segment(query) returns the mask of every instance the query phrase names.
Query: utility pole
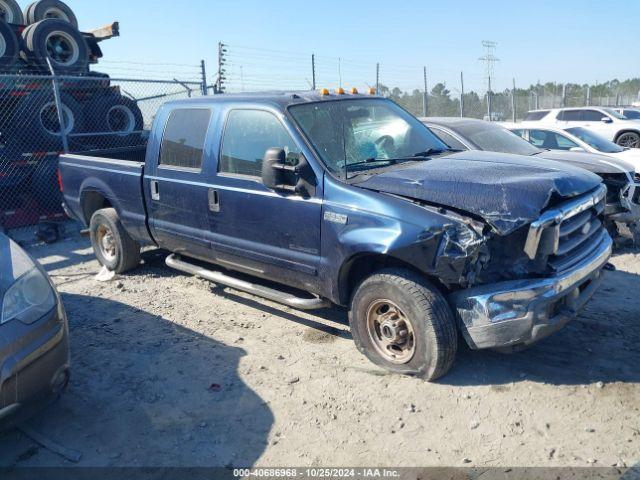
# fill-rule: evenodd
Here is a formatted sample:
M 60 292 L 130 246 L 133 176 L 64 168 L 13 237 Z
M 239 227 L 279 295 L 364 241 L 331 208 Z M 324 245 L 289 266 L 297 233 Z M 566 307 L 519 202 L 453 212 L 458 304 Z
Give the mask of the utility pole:
M 464 113 L 465 108 L 464 101 L 464 80 L 463 73 L 461 70 L 460 77 L 461 84 L 460 105 L 460 118 L 464 117 L 465 111 Z
M 206 69 L 205 60 L 201 60 L 201 66 L 202 86 L 202 92 L 203 96 L 207 96 L 208 94 L 208 89 L 206 73 Z
M 562 87 L 562 94 L 561 107 L 564 108 L 566 107 L 566 84 L 563 84 Z
M 315 54 L 312 54 L 311 58 L 312 74 L 312 89 L 315 90 L 316 90 L 316 77 L 315 58 Z
M 591 86 L 589 85 L 587 86 L 586 99 L 585 106 L 591 106 Z
M 497 46 L 497 42 L 486 40 L 481 42 L 485 50 L 485 55 L 479 58 L 479 60 L 485 63 L 487 83 L 487 105 L 489 121 L 492 121 L 492 98 L 491 82 L 494 75 L 495 64 L 501 60 L 495 56 L 495 51 Z
M 224 67 L 226 63 L 226 59 L 225 54 L 228 52 L 226 48 L 228 46 L 220 42 L 218 45 L 218 74 L 215 91 L 214 93 L 218 93 L 219 94 L 224 93 L 225 86 L 224 85 L 224 81 L 227 78 L 223 75 L 227 72 Z
M 516 85 L 515 78 L 513 78 L 512 102 L 512 120 L 514 124 L 516 121 Z
M 379 95 L 380 89 L 380 85 L 379 81 L 380 75 L 380 64 L 378 63 L 376 63 L 376 94 Z
M 428 93 L 427 76 L 427 72 L 426 65 L 423 69 L 424 88 L 423 101 L 423 115 L 425 118 L 428 114 Z

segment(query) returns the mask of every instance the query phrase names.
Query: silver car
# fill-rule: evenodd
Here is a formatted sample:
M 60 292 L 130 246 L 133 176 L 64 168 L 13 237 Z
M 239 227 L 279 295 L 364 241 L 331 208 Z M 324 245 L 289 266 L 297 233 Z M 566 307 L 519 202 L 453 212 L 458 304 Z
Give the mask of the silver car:
M 49 399 L 54 398 L 64 390 L 69 380 L 69 350 L 67 317 L 59 296 L 49 277 L 42 267 L 14 242 L 0 233 L 0 425 L 1 430 L 33 413 Z

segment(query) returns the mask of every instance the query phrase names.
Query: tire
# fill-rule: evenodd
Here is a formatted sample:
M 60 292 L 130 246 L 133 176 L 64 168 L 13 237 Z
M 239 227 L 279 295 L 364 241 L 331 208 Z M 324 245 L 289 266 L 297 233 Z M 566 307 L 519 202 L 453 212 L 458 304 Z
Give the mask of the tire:
M 640 134 L 635 132 L 623 132 L 617 137 L 616 142 L 620 146 L 627 148 L 640 148 Z
M 96 141 L 105 148 L 130 146 L 140 142 L 140 133 L 134 133 L 143 129 L 143 115 L 136 102 L 117 93 L 98 94 L 84 106 L 85 116 L 89 121 L 89 131 L 100 133 L 113 133 L 109 135 L 96 137 Z
M 454 316 L 445 298 L 430 282 L 412 271 L 403 269 L 387 269 L 373 274 L 359 284 L 352 298 L 349 319 L 353 338 L 359 351 L 375 364 L 392 372 L 418 376 L 429 381 L 435 380 L 449 371 L 456 357 L 458 336 Z M 370 318 L 380 312 L 384 315 L 389 314 L 395 309 L 409 322 L 403 326 L 395 325 L 396 337 L 407 338 L 401 348 L 397 345 L 384 349 L 374 337 L 380 338 L 385 327 L 383 321 L 379 329 L 370 327 Z M 395 354 L 406 347 L 409 353 Z M 391 359 L 391 355 L 382 352 L 394 352 L 395 359 Z M 385 310 L 385 303 L 392 308 Z M 402 335 L 403 327 L 406 333 Z
M 14 0 L 0 0 L 0 10 L 3 14 L 2 16 L 5 22 L 10 24 L 23 25 L 24 23 L 24 18 L 23 13 L 18 3 Z
M 76 29 L 78 29 L 78 21 L 72 9 L 67 5 L 61 1 L 57 0 L 42 0 L 31 3 L 25 10 L 24 17 L 28 25 L 47 19 L 58 19 L 69 23 Z
M 75 75 L 82 74 L 88 72 L 90 50 L 86 41 L 80 32 L 66 21 L 55 19 L 45 19 L 27 27 L 22 34 L 24 49 L 21 55 L 26 62 L 44 71 L 49 71 L 48 59 L 57 74 Z M 54 48 L 55 52 L 51 53 Z
M 32 151 L 62 151 L 62 145 L 61 130 L 54 95 L 47 93 L 35 92 L 21 101 L 13 115 L 14 120 L 9 125 L 9 134 L 18 137 L 24 145 L 29 145 Z M 65 92 L 59 92 L 64 115 L 67 135 L 86 131 L 83 108 L 71 95 Z M 78 143 L 72 138 L 68 138 L 70 146 Z
M 0 68 L 4 71 L 9 70 L 16 65 L 20 54 L 20 45 L 17 36 L 7 22 L 0 20 Z
M 99 262 L 108 269 L 118 274 L 127 272 L 137 267 L 140 262 L 140 246 L 136 241 L 131 238 L 122 225 L 114 208 L 107 208 L 96 211 L 91 218 L 90 225 L 90 234 L 92 246 L 95 254 Z M 113 250 L 113 255 L 109 255 L 110 250 L 101 243 L 104 237 L 110 234 L 112 238 L 107 240 L 106 244 L 112 245 Z

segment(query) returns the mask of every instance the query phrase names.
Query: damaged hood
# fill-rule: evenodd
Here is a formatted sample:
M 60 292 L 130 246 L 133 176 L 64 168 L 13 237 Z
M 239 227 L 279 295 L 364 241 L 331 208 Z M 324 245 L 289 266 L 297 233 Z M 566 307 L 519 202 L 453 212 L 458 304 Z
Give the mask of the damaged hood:
M 599 177 L 587 171 L 540 158 L 489 152 L 469 151 L 430 160 L 405 164 L 397 168 L 372 175 L 365 175 L 356 178 L 354 184 L 362 188 L 411 198 L 464 211 L 482 218 L 500 234 L 505 235 L 538 218 L 553 197 L 570 198 L 587 192 L 597 187 L 602 182 Z
M 597 174 L 611 174 L 633 172 L 635 168 L 629 162 L 604 155 L 578 152 L 550 151 L 543 151 L 533 157 L 536 158 L 543 158 L 548 160 L 552 160 L 578 167 L 588 170 Z

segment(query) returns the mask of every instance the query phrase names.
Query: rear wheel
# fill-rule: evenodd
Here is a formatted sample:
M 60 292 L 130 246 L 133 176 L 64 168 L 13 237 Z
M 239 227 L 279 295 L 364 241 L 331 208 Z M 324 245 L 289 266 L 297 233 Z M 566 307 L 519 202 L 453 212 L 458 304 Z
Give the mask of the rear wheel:
M 621 146 L 625 148 L 640 148 L 640 134 L 633 132 L 624 132 L 617 138 L 616 143 Z
M 123 227 L 115 209 L 111 208 L 107 208 L 96 211 L 91 218 L 90 227 L 90 233 L 92 246 L 95 254 L 99 262 L 108 269 L 117 273 L 123 273 L 137 267 L 140 261 L 140 245 L 134 240 L 130 236 Z
M 389 269 L 375 273 L 360 283 L 353 296 L 349 316 L 352 334 L 357 347 L 370 361 L 390 371 L 400 373 L 418 376 L 427 380 L 434 380 L 443 375 L 450 369 L 454 361 L 457 349 L 457 333 L 453 314 L 442 294 L 424 278 L 410 270 L 400 269 Z

